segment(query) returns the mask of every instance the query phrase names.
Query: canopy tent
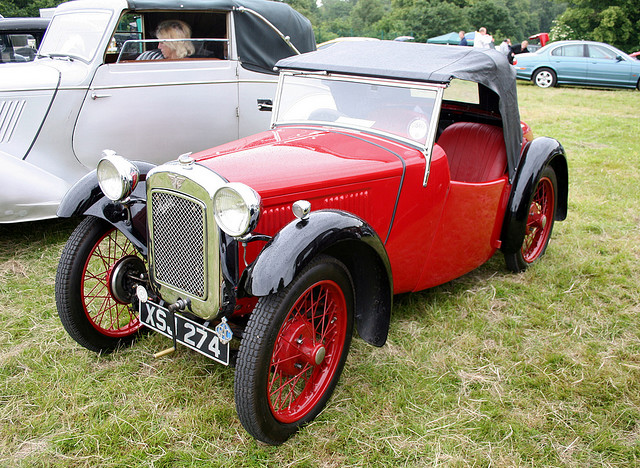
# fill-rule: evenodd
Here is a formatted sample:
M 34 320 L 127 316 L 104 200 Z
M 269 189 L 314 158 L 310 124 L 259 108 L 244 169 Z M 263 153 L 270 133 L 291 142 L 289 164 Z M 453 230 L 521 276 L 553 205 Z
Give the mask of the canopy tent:
M 458 45 L 460 41 L 459 34 L 458 32 L 451 32 L 439 36 L 427 39 L 427 43 L 437 44 L 441 44 Z M 469 32 L 465 34 L 469 47 L 473 45 L 474 38 L 475 36 L 475 32 Z

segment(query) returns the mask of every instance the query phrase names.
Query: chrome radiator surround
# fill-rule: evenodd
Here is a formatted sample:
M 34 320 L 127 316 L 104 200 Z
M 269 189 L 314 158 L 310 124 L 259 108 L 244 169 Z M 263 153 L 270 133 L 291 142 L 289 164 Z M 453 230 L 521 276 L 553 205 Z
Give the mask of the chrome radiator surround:
M 150 279 L 164 301 L 173 303 L 180 299 L 189 299 L 191 303 L 190 312 L 205 319 L 211 319 L 217 315 L 220 305 L 222 278 L 220 262 L 219 230 L 213 216 L 212 199 L 216 190 L 226 182 L 221 176 L 203 166 L 196 164 L 188 165 L 172 162 L 157 167 L 150 171 L 146 178 L 147 200 L 147 219 L 149 231 L 149 267 Z

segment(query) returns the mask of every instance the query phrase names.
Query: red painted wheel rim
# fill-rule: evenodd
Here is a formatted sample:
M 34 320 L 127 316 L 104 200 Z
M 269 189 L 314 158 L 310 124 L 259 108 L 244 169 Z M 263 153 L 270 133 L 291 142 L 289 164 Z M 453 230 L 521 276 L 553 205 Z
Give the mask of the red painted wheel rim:
M 525 237 L 522 249 L 522 255 L 525 262 L 531 263 L 537 259 L 543 252 L 548 240 L 553 222 L 555 199 L 554 187 L 550 179 L 546 177 L 542 177 L 539 182 L 536 191 L 529 209 Z
M 129 336 L 137 331 L 141 326 L 136 312 L 130 308 L 128 304 L 123 304 L 116 301 L 109 290 L 109 279 L 111 271 L 118 260 L 128 255 L 137 255 L 135 249 L 129 240 L 116 229 L 112 229 L 102 236 L 92 249 L 84 266 L 81 282 L 81 300 L 86 315 L 91 325 L 98 331 L 107 336 L 118 338 Z
M 293 423 L 304 417 L 312 410 L 325 394 L 337 370 L 345 343 L 348 315 L 344 293 L 334 281 L 326 280 L 314 284 L 299 297 L 287 316 L 276 338 L 271 360 L 267 389 L 269 402 L 274 418 L 283 423 Z

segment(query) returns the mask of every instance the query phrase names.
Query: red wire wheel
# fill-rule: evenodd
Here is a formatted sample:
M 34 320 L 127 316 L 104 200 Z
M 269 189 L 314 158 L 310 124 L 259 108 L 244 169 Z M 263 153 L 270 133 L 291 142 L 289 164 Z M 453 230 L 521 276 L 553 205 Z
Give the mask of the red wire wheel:
M 333 257 L 320 256 L 296 276 L 291 284 L 279 292 L 260 299 L 247 324 L 239 350 L 235 380 L 236 405 L 240 420 L 249 433 L 262 442 L 274 445 L 284 442 L 301 427 L 315 418 L 325 406 L 338 382 L 349 350 L 353 326 L 353 288 L 350 276 L 345 266 Z
M 138 319 L 138 313 L 114 294 L 113 285 L 114 275 L 120 270 L 116 268 L 123 260 L 127 260 L 136 254 L 135 249 L 131 243 L 124 235 L 113 227 L 97 241 L 90 253 L 84 266 L 81 284 L 81 295 L 84 311 L 88 320 L 95 329 L 106 336 L 118 338 L 125 337 L 137 332 L 141 325 Z
M 63 249 L 56 277 L 56 302 L 59 316 L 66 331 L 81 345 L 96 352 L 108 352 L 122 346 L 130 344 L 134 340 L 141 328 L 138 313 L 131 304 L 133 297 L 133 284 L 130 277 L 138 276 L 146 271 L 144 262 L 128 239 L 110 224 L 98 218 L 88 217 L 83 220 L 74 231 Z
M 529 205 L 524 236 L 521 247 L 517 252 L 510 254 L 505 254 L 505 260 L 508 268 L 512 271 L 517 272 L 524 271 L 531 264 L 540 258 L 544 253 L 548 245 L 554 224 L 557 202 L 557 180 L 554 170 L 548 165 L 542 172 Z
M 555 210 L 555 189 L 549 177 L 542 177 L 538 183 L 529 211 L 526 228 L 525 237 L 522 248 L 522 255 L 525 262 L 531 263 L 541 256 L 547 245 L 551 231 L 553 217 Z
M 285 423 L 293 423 L 307 415 L 318 403 L 327 390 L 336 372 L 345 342 L 347 319 L 347 311 L 344 293 L 334 281 L 325 280 L 314 284 L 303 293 L 291 310 L 277 336 L 271 360 L 267 392 L 274 417 L 279 421 Z

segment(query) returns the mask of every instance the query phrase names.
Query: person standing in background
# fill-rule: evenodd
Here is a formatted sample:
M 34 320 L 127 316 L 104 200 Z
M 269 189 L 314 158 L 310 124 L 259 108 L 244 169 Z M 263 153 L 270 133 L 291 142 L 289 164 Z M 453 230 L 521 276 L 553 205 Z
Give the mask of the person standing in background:
M 508 56 L 510 52 L 511 48 L 511 42 L 509 38 L 505 38 L 498 48 L 499 52 L 501 52 L 503 55 Z
M 491 43 L 493 43 L 493 37 L 488 34 L 485 27 L 482 27 L 477 31 L 475 33 L 473 48 L 483 48 L 487 49 L 491 48 Z
M 528 46 L 528 42 L 529 41 L 525 40 L 521 42 L 522 43 L 511 47 L 511 52 L 515 55 L 523 53 L 529 53 Z
M 460 31 L 459 33 L 460 41 L 458 45 L 461 46 L 468 46 L 468 44 L 467 40 L 465 36 L 465 31 Z

